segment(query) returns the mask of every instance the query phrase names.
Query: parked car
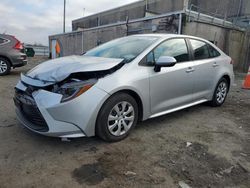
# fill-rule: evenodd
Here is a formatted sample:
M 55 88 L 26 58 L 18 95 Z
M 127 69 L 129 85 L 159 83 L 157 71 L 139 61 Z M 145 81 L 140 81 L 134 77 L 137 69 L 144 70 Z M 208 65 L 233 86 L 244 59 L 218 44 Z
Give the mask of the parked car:
M 10 35 L 0 34 L 0 76 L 6 75 L 10 73 L 12 67 L 13 68 L 20 67 L 26 65 L 27 63 L 26 55 L 22 52 L 23 50 L 23 46 L 21 42 L 13 36 Z
M 67 138 L 97 135 L 106 141 L 119 141 L 127 137 L 138 121 L 153 118 L 208 101 L 213 106 L 221 106 L 224 102 L 234 79 L 232 59 L 226 55 L 218 48 L 207 40 L 191 36 L 164 34 L 147 34 L 130 36 L 114 40 L 97 47 L 89 51 L 82 56 L 70 56 L 51 60 L 37 66 L 25 75 L 21 75 L 21 79 L 16 86 L 15 100 L 17 117 L 24 126 L 33 131 L 44 135 Z

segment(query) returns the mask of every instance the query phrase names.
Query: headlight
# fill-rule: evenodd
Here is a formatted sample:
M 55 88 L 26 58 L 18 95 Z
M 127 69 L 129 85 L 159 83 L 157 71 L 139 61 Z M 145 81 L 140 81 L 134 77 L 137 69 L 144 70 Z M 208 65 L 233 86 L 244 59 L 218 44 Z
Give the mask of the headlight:
M 61 102 L 65 102 L 73 99 L 79 96 L 91 88 L 97 81 L 96 79 L 92 79 L 90 80 L 84 81 L 74 80 L 73 82 L 67 83 L 66 83 L 57 89 L 55 92 L 60 94 L 63 95 Z

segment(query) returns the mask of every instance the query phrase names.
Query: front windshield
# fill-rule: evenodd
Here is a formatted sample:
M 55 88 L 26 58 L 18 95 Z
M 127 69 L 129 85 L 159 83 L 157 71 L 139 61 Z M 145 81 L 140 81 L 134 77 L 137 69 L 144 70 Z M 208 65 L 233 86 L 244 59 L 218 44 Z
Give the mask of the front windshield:
M 144 50 L 152 44 L 158 39 L 157 37 L 143 36 L 130 36 L 128 37 L 120 38 L 106 43 L 91 50 L 84 54 L 84 56 L 104 57 L 109 58 L 119 58 L 124 59 L 125 64 L 126 63 L 130 62 L 143 52 Z

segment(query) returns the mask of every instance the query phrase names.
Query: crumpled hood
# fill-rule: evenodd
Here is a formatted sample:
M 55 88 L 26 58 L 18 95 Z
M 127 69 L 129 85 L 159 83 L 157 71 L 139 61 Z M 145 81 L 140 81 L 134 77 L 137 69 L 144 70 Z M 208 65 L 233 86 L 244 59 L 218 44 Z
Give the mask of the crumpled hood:
M 47 61 L 37 66 L 28 72 L 26 75 L 27 76 L 34 79 L 43 81 L 54 82 L 59 82 L 65 79 L 73 73 L 88 72 L 97 71 L 108 70 L 114 67 L 123 61 L 123 59 L 105 58 L 101 57 L 79 56 L 69 56 L 67 57 L 59 58 Z

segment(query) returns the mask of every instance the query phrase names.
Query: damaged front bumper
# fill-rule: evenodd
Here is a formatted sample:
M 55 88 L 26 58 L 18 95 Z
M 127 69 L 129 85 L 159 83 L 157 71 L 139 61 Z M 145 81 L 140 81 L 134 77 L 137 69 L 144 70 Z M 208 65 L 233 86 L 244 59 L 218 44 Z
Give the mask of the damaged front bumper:
M 90 136 L 95 136 L 95 122 L 101 105 L 109 95 L 102 90 L 95 87 L 92 88 L 85 93 L 78 97 L 72 100 L 67 102 L 61 103 L 62 95 L 41 89 L 36 90 L 32 92 L 26 92 L 29 90 L 28 85 L 35 85 L 40 87 L 49 85 L 49 84 L 44 82 L 32 79 L 22 74 L 21 78 L 16 87 L 16 93 L 14 99 L 16 107 L 16 112 L 18 120 L 26 127 L 32 131 L 43 135 L 56 137 L 67 138 Z

